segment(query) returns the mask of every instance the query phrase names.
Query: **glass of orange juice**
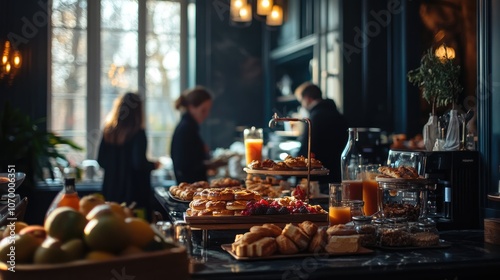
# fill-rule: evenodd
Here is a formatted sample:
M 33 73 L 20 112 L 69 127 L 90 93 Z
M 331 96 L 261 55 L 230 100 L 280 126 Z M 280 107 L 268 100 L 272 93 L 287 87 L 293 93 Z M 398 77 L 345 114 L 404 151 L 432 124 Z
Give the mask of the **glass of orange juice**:
M 378 164 L 368 164 L 362 166 L 362 178 L 363 180 L 362 195 L 364 203 L 364 209 L 365 215 L 370 216 L 378 212 L 378 183 L 375 179 L 380 173 L 377 169 L 382 165 Z
M 258 128 L 252 127 L 249 129 L 244 129 L 244 143 L 245 147 L 246 165 L 250 164 L 253 160 L 257 160 L 262 161 L 263 135 L 263 128 Z
M 344 224 L 351 221 L 351 208 L 349 202 L 349 190 L 346 184 L 338 183 L 329 183 L 329 226 L 340 224 Z

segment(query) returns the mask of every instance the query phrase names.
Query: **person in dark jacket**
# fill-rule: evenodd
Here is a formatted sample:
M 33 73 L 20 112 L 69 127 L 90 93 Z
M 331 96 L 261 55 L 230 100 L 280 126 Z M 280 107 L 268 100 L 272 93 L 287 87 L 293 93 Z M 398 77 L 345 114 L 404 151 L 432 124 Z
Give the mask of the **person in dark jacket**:
M 207 89 L 201 86 L 196 87 L 185 90 L 175 102 L 175 108 L 182 112 L 181 118 L 175 129 L 171 144 L 171 156 L 173 164 L 175 177 L 178 184 L 183 182 L 192 183 L 199 181 L 208 181 L 208 171 L 227 164 L 227 162 L 217 161 L 211 161 L 209 150 L 203 140 L 199 132 L 200 126 L 210 113 L 212 106 L 213 98 L 211 92 Z
M 159 167 L 159 163 L 150 161 L 146 158 L 147 146 L 147 140 L 144 120 L 143 103 L 140 96 L 135 93 L 129 92 L 115 99 L 114 105 L 107 117 L 104 126 L 98 154 L 97 161 L 104 170 L 104 176 L 102 188 L 102 193 L 107 201 L 112 201 L 129 205 L 134 202 L 136 203 L 136 209 L 142 209 L 144 212 L 144 218 L 151 220 L 152 216 L 152 204 L 153 200 L 151 183 L 150 181 L 151 171 Z
M 311 178 L 311 180 L 318 180 L 320 184 L 336 182 L 341 182 L 341 177 L 340 158 L 348 138 L 348 125 L 346 119 L 338 110 L 334 100 L 322 97 L 322 91 L 318 86 L 310 82 L 305 82 L 298 86 L 294 93 L 301 106 L 308 111 L 311 124 L 311 156 L 321 161 L 324 167 L 330 169 L 329 176 L 319 176 L 316 178 Z M 302 155 L 307 157 L 308 139 L 308 129 L 306 124 L 305 128 L 299 138 L 301 145 L 298 155 Z

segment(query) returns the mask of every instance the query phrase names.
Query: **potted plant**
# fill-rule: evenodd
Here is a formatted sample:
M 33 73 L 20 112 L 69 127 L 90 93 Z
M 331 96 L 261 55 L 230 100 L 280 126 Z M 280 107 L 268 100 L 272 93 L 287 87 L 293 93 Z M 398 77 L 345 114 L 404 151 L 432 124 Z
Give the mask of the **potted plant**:
M 450 116 L 456 115 L 455 104 L 457 103 L 459 94 L 463 89 L 459 81 L 460 69 L 460 65 L 455 64 L 455 54 L 453 49 L 443 44 L 437 49 L 429 48 L 421 58 L 421 63 L 419 67 L 408 72 L 407 75 L 409 82 L 417 86 L 421 89 L 423 98 L 431 105 L 431 113 L 429 119 L 423 130 L 424 142 L 427 150 L 432 150 L 437 138 L 439 134 L 435 111 L 437 107 L 452 105 L 452 109 L 450 112 Z M 459 143 L 459 132 L 457 127 L 456 136 L 453 128 L 454 124 L 454 120 L 450 120 L 446 136 L 448 144 L 452 145 L 448 149 L 455 149 L 455 135 Z
M 27 115 L 21 112 L 18 108 L 14 108 L 7 102 L 0 115 L 0 146 L 2 150 L 0 154 L 0 169 L 6 168 L 9 165 L 15 165 L 17 170 L 26 173 L 26 188 L 22 188 L 21 192 L 28 194 L 33 186 L 36 178 L 43 178 L 43 171 L 44 167 L 52 172 L 55 162 L 67 162 L 65 155 L 60 153 L 57 148 L 58 145 L 66 145 L 76 150 L 82 150 L 82 148 L 72 141 L 59 136 L 51 132 L 42 129 L 38 126 L 45 121 L 42 119 L 34 121 Z

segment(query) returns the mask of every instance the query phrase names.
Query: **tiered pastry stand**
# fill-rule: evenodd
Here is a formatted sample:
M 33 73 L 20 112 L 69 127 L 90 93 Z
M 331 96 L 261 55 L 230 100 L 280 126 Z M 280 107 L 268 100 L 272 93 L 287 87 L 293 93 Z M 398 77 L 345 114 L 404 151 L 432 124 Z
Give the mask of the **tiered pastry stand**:
M 194 229 L 201 229 L 203 232 L 203 248 L 206 249 L 208 244 L 208 230 L 220 230 L 243 229 L 248 229 L 255 225 L 261 225 L 265 223 L 273 223 L 283 228 L 288 223 L 299 223 L 307 220 L 315 223 L 319 226 L 323 226 L 328 225 L 328 213 L 322 214 L 301 214 L 279 215 L 240 216 L 222 216 L 218 217 L 210 216 L 185 216 L 185 221 Z M 292 118 L 281 118 L 275 113 L 268 126 L 272 128 L 279 122 L 292 122 L 299 121 L 308 123 L 308 140 L 307 169 L 301 170 L 261 170 L 244 168 L 244 171 L 250 174 L 289 176 L 307 176 L 306 198 L 305 202 L 309 202 L 310 175 L 329 175 L 329 170 L 325 168 L 317 169 L 312 169 L 310 164 L 311 152 L 311 121 L 307 118 L 302 119 Z

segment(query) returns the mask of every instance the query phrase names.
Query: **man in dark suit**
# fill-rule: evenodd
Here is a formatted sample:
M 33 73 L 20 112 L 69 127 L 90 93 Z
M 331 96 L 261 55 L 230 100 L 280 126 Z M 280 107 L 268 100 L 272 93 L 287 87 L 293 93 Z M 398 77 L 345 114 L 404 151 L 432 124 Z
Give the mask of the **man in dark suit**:
M 342 152 L 347 142 L 348 136 L 348 125 L 346 120 L 343 115 L 339 112 L 333 99 L 323 98 L 321 89 L 316 85 L 310 82 L 305 82 L 295 89 L 295 95 L 302 107 L 308 111 L 311 124 L 311 156 L 321 161 L 324 167 L 330 169 L 329 176 L 319 176 L 316 178 L 311 178 L 311 180 L 318 180 L 321 185 L 322 193 L 325 184 L 333 182 L 341 182 L 341 177 L 340 160 Z M 300 138 L 301 147 L 297 155 L 302 155 L 307 157 L 308 139 L 308 129 L 306 125 Z

